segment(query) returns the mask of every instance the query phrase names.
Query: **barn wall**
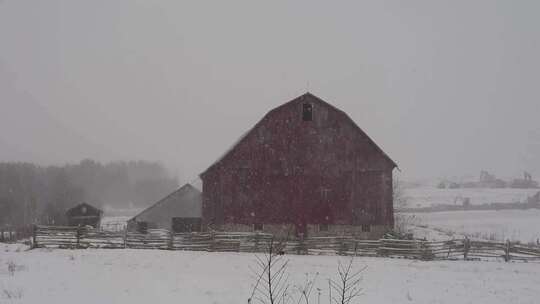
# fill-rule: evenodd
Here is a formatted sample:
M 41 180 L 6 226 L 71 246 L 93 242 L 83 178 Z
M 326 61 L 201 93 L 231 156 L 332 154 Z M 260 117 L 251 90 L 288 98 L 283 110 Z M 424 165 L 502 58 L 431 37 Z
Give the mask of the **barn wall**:
M 362 226 L 346 225 L 334 225 L 330 224 L 327 231 L 320 231 L 320 225 L 308 224 L 307 227 L 307 236 L 353 236 L 359 239 L 378 239 L 383 237 L 383 236 L 391 227 L 384 225 L 370 225 L 370 231 L 366 232 L 362 230 Z M 296 230 L 294 224 L 264 224 L 261 232 L 274 234 L 274 236 L 281 237 L 294 236 Z M 254 225 L 225 223 L 220 228 L 225 231 L 246 232 L 254 232 Z
M 283 237 L 289 235 L 294 235 L 295 229 L 294 225 L 290 224 L 264 224 L 262 232 L 269 233 L 279 237 Z M 220 228 L 225 231 L 246 232 L 255 232 L 253 225 L 230 223 L 226 223 Z
M 328 231 L 319 231 L 319 225 L 308 225 L 308 236 L 337 236 L 354 236 L 359 239 L 378 239 L 382 238 L 385 233 L 389 231 L 390 227 L 386 225 L 370 225 L 370 231 L 366 232 L 362 230 L 362 226 L 348 225 L 328 225 Z
M 102 211 L 86 203 L 82 203 L 70 209 L 66 213 L 66 218 L 68 226 L 88 226 L 86 225 L 92 226 L 96 228 L 99 228 L 101 221 Z
M 344 113 L 306 94 L 303 99 L 298 99 L 270 112 L 216 165 L 201 175 L 203 182 L 203 225 L 207 224 L 216 229 L 232 229 L 230 224 L 252 225 L 256 223 L 273 224 L 293 224 L 296 230 L 307 232 L 307 224 L 357 225 L 367 224 L 389 227 L 393 226 L 392 192 L 392 170 L 395 166 Z M 303 102 L 310 102 L 313 106 L 313 121 L 308 122 L 301 120 Z
M 74 216 L 72 217 L 68 217 L 67 222 L 68 222 L 68 226 L 91 226 L 95 228 L 99 228 L 101 223 L 101 217 L 99 216 Z

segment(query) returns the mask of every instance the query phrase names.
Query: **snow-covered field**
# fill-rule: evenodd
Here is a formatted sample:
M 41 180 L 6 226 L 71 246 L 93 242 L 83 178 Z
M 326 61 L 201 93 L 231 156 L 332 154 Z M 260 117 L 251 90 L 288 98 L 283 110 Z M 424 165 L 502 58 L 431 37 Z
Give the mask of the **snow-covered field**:
M 415 213 L 414 216 L 419 219 L 415 224 L 425 225 L 429 228 L 441 229 L 448 232 L 453 232 L 457 234 L 466 234 L 470 236 L 487 239 L 502 240 L 509 239 L 513 241 L 530 242 L 536 242 L 540 237 L 540 210 L 536 209 L 530 209 L 528 210 L 470 211 L 457 211 L 422 213 Z M 417 232 L 423 233 L 421 230 Z
M 134 304 L 145 303 L 246 303 L 251 290 L 248 266 L 253 262 L 253 255 L 236 253 L 213 253 L 149 250 L 37 250 L 16 252 L 17 246 L 0 244 L 0 303 L 46 303 L 65 304 L 126 303 Z M 538 303 L 540 296 L 540 263 L 470 262 L 454 261 L 424 262 L 400 259 L 368 258 L 356 258 L 355 267 L 367 265 L 368 269 L 364 273 L 364 294 L 356 303 L 439 303 L 443 304 L 470 303 L 481 304 Z M 336 276 L 336 264 L 342 258 L 333 256 L 291 256 L 289 272 L 291 285 L 302 284 L 308 274 L 312 277 L 319 274 L 314 288 L 322 288 L 321 303 L 328 303 L 327 278 Z M 310 303 L 317 303 L 318 293 L 315 289 Z M 13 275 L 8 270 L 8 264 L 15 265 Z
M 453 237 L 462 237 L 466 235 L 471 237 L 503 241 L 507 239 L 524 242 L 536 242 L 540 237 L 540 210 L 536 209 L 526 210 L 508 210 L 456 211 L 421 213 L 406 213 L 409 215 L 413 214 L 417 218 L 413 222 L 421 227 L 415 227 L 414 232 L 416 237 L 431 239 L 448 239 Z M 462 205 L 464 198 L 469 198 L 471 204 L 510 203 L 526 203 L 527 198 L 537 193 L 539 189 L 514 189 L 510 188 L 498 189 L 467 188 L 459 189 L 440 189 L 426 186 L 422 187 L 404 189 L 404 196 L 409 208 L 426 207 L 443 204 Z
M 464 198 L 469 198 L 471 204 L 507 203 L 526 202 L 527 198 L 537 193 L 540 189 L 515 189 L 511 188 L 495 189 L 472 188 L 450 189 L 439 189 L 432 187 L 425 186 L 416 188 L 407 188 L 403 190 L 409 208 L 428 207 L 433 205 L 448 204 L 456 204 L 461 205 Z

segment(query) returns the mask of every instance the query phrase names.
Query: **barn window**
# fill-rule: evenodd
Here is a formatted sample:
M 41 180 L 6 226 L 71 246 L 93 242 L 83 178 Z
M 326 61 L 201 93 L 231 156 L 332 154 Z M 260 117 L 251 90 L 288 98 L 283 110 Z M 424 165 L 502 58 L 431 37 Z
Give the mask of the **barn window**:
M 362 232 L 371 232 L 371 225 L 369 224 L 363 224 L 362 227 Z
M 303 106 L 303 113 L 302 115 L 303 121 L 312 121 L 312 111 L 313 113 L 312 105 L 308 103 L 304 103 Z
M 148 222 L 137 222 L 137 232 L 144 234 L 146 234 L 148 231 Z
M 253 226 L 253 230 L 256 231 L 263 231 L 263 224 L 261 223 L 255 223 Z
M 329 231 L 329 225 L 327 224 L 319 224 L 319 232 L 325 232 Z

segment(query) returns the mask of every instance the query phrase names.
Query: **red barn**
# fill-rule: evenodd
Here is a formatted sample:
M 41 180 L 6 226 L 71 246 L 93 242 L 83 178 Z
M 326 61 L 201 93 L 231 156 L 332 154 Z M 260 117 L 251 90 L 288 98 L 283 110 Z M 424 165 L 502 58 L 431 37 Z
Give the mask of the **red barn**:
M 200 175 L 203 182 L 203 193 L 202 218 L 204 228 L 229 231 L 250 231 L 259 230 L 277 234 L 304 235 L 325 235 L 350 234 L 365 238 L 377 238 L 393 226 L 392 172 L 396 165 L 355 123 L 347 114 L 310 93 L 307 93 L 270 111 L 223 156 Z

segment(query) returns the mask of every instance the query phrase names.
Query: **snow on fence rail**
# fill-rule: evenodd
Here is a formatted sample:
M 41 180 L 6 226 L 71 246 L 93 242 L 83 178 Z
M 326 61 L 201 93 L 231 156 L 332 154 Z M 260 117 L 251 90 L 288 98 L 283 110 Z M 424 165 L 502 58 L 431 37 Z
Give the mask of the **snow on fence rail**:
M 147 249 L 171 249 L 171 235 L 169 231 L 164 229 L 148 229 L 147 233 L 126 232 L 125 245 L 126 248 Z
M 356 239 L 350 236 L 332 236 L 330 237 L 312 237 L 304 239 L 288 239 L 279 243 L 281 252 L 293 254 L 324 255 L 347 255 L 385 257 L 395 257 L 428 260 L 476 260 L 495 259 L 529 261 L 540 261 L 540 246 L 529 246 L 509 242 L 503 243 L 471 240 L 466 238 L 432 242 L 423 240 L 398 240 L 394 239 L 364 240 Z M 164 229 L 148 229 L 148 233 L 128 232 L 117 232 L 103 231 L 81 227 L 35 226 L 33 236 L 33 247 L 83 248 L 124 248 L 180 250 L 218 252 L 263 252 L 267 250 L 273 237 L 271 234 L 255 232 L 211 232 L 173 233 Z

